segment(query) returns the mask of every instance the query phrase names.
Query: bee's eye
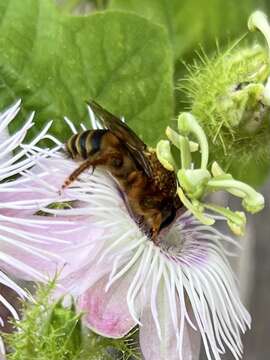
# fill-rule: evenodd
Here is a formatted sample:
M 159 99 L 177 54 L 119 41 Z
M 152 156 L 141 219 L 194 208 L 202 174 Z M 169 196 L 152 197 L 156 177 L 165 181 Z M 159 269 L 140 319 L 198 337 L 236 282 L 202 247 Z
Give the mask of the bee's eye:
M 123 164 L 123 159 L 119 157 L 113 157 L 111 160 L 111 166 L 114 166 L 112 167 L 118 168 L 122 166 Z
M 161 225 L 160 229 L 164 228 L 172 223 L 172 222 L 175 218 L 176 214 L 176 209 L 170 204 L 166 205 L 162 209 L 163 221 Z

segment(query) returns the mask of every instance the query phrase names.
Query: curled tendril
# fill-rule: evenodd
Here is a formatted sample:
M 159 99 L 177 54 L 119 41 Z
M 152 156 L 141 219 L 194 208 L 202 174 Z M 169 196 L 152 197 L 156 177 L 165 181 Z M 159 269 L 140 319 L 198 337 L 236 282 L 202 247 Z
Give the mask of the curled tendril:
M 242 199 L 242 205 L 245 210 L 251 213 L 255 213 L 263 209 L 264 205 L 264 197 L 250 186 L 245 183 L 234 179 L 232 175 L 223 171 L 216 161 L 211 165 L 211 171 L 208 170 L 209 164 L 209 148 L 207 138 L 202 128 L 194 116 L 189 113 L 182 113 L 178 119 L 178 133 L 169 127 L 166 130 L 166 134 L 169 140 L 161 140 L 157 146 L 157 157 L 164 167 L 170 171 L 174 171 L 176 175 L 178 184 L 177 194 L 185 207 L 191 211 L 196 218 L 206 225 L 213 225 L 215 222 L 214 216 L 205 212 L 207 210 L 222 216 L 227 219 L 227 223 L 232 232 L 237 235 L 243 235 L 245 230 L 246 220 L 245 212 L 233 211 L 227 207 L 227 208 L 205 202 L 204 197 L 210 193 L 222 190 Z M 200 151 L 201 160 L 200 167 L 195 169 L 192 159 L 192 153 Z M 180 167 L 178 167 L 171 151 L 171 145 L 173 145 L 180 151 Z M 195 137 L 197 143 L 193 142 L 189 136 Z

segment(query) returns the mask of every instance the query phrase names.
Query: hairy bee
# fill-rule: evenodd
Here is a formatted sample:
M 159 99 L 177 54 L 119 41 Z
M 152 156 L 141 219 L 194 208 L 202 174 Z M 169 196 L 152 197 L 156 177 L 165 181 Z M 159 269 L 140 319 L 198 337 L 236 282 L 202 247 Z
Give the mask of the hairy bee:
M 158 160 L 155 151 L 148 148 L 130 128 L 118 118 L 104 109 L 95 102 L 91 102 L 90 105 L 92 110 L 104 129 L 96 130 L 87 130 L 72 136 L 66 143 L 66 149 L 70 157 L 75 160 L 82 161 L 79 167 L 67 178 L 62 187 L 64 188 L 70 185 L 82 172 L 91 167 L 104 167 L 112 176 L 118 185 L 126 200 L 128 208 L 131 212 L 136 221 L 147 235 L 155 241 L 160 230 L 170 224 L 175 217 L 176 212 L 181 206 L 180 200 L 176 194 L 176 181 L 174 173 L 167 171 Z

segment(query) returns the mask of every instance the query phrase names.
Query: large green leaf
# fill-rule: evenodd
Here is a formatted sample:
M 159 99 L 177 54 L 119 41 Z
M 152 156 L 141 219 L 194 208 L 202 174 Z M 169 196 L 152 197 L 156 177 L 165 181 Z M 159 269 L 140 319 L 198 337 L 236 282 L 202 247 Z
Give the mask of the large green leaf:
M 247 20 L 252 11 L 259 7 L 270 11 L 269 1 L 265 0 L 247 0 L 243 1 L 227 0 L 172 0 L 168 1 L 164 0 L 110 0 L 109 9 L 119 9 L 139 14 L 156 23 L 163 25 L 167 30 L 174 53 L 175 65 L 175 79 L 176 83 L 182 78 L 187 76 L 186 68 L 180 60 L 184 60 L 187 64 L 192 64 L 194 60 L 201 61 L 196 54 L 202 45 L 205 52 L 210 56 L 212 51 L 217 49 L 216 40 L 221 48 L 230 42 L 235 40 L 248 31 L 247 24 Z M 250 183 L 258 185 L 264 180 L 269 172 L 269 161 L 266 159 L 264 163 L 258 163 L 252 164 L 252 168 L 243 170 L 243 162 L 235 160 L 235 163 L 231 165 L 230 170 L 234 176 Z M 176 102 L 176 114 L 187 109 L 186 93 L 175 91 Z M 193 104 L 188 104 L 191 109 Z
M 24 115 L 34 109 L 37 113 L 37 128 L 41 128 L 48 119 L 54 119 L 54 133 L 62 138 L 67 136 L 62 116 L 66 115 L 78 124 L 86 118 L 85 102 L 91 98 L 99 102 L 108 109 L 119 115 L 124 115 L 128 122 L 147 143 L 153 144 L 162 133 L 172 114 L 173 105 L 172 92 L 172 55 L 167 34 L 162 27 L 136 15 L 119 12 L 96 13 L 90 16 L 78 17 L 67 16 L 59 13 L 51 0 L 0 0 L 0 109 L 21 96 L 23 103 Z
M 250 13 L 258 7 L 265 7 L 268 0 L 247 0 L 243 1 L 227 0 L 149 0 L 111 0 L 109 7 L 112 9 L 120 9 L 137 13 L 155 22 L 163 25 L 167 29 L 173 47 L 176 60 L 178 60 L 182 57 L 187 58 L 201 45 L 205 48 L 213 49 L 216 45 L 216 38 L 221 43 L 242 33 L 247 31 L 247 19 Z

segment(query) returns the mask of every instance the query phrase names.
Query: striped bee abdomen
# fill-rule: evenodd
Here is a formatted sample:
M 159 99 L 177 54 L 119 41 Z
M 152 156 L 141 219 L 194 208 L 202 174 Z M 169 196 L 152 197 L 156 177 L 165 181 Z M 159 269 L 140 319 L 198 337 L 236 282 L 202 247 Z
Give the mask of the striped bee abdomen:
M 87 130 L 77 134 L 75 134 L 67 141 L 66 146 L 66 150 L 71 157 L 71 158 L 80 160 L 81 159 L 87 159 L 91 155 L 95 153 L 100 150 L 100 146 L 103 135 L 109 131 L 105 130 Z

